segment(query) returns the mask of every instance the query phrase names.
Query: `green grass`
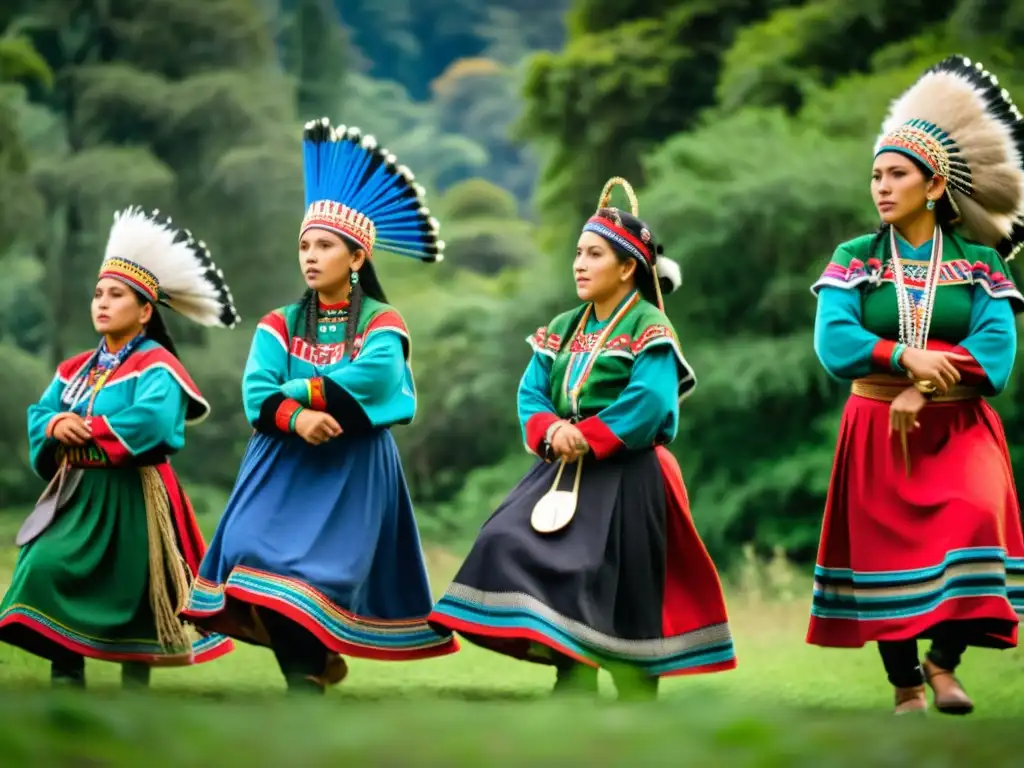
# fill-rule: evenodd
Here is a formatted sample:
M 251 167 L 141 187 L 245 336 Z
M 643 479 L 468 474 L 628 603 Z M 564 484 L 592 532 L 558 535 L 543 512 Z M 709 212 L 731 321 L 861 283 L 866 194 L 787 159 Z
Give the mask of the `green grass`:
M 655 705 L 616 705 L 611 681 L 602 674 L 602 700 L 596 704 L 553 702 L 546 697 L 554 678 L 551 669 L 518 662 L 465 645 L 459 654 L 440 659 L 406 663 L 351 661 L 349 678 L 320 702 L 295 702 L 284 699 L 282 682 L 270 651 L 242 645 L 231 655 L 196 668 L 154 671 L 153 695 L 143 696 L 120 693 L 116 665 L 89 663 L 90 692 L 57 694 L 49 691 L 46 662 L 0 644 L 0 749 L 5 765 L 118 766 L 153 765 L 334 766 L 343 758 L 359 758 L 365 765 L 586 764 L 645 764 L 757 766 L 904 766 L 912 758 L 934 766 L 962 766 L 966 757 L 998 765 L 1019 763 L 1024 652 L 969 651 L 960 674 L 978 706 L 971 718 L 892 718 L 891 694 L 874 647 L 853 651 L 825 650 L 805 645 L 807 585 L 797 584 L 794 599 L 770 602 L 734 588 L 728 594 L 740 668 L 729 672 L 663 681 L 661 701 Z M 438 590 L 458 565 L 456 557 L 433 551 L 428 562 Z M 0 586 L 5 588 L 14 554 L 10 547 L 0 551 Z

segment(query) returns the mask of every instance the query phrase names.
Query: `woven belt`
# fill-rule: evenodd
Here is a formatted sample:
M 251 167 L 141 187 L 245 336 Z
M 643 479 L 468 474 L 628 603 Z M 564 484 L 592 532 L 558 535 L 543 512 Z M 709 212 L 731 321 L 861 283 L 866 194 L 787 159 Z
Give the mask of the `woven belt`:
M 902 392 L 910 386 L 911 382 L 905 378 L 890 377 L 880 378 L 864 378 L 853 380 L 851 387 L 851 394 L 878 401 L 891 402 Z M 955 385 L 946 394 L 936 393 L 929 398 L 929 402 L 935 403 L 963 401 L 977 398 L 982 395 L 977 388 L 960 385 Z
M 881 402 L 891 402 L 902 392 L 913 384 L 906 378 L 890 376 L 875 376 L 853 380 L 850 391 L 854 395 Z M 938 403 L 964 401 L 978 398 L 982 395 L 977 388 L 959 385 L 955 385 L 946 394 L 935 392 L 928 399 L 930 403 Z M 899 435 L 906 474 L 910 475 L 910 462 L 908 436 L 905 429 L 899 429 Z

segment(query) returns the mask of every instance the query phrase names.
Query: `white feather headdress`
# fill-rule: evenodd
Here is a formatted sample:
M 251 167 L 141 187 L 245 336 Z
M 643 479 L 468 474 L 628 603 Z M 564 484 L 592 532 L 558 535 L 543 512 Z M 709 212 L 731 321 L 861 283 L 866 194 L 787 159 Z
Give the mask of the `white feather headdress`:
M 947 181 L 947 194 L 961 225 L 970 237 L 997 250 L 1008 260 L 1024 245 L 1024 124 L 1021 113 L 999 81 L 980 64 L 957 54 L 932 67 L 892 104 L 875 147 L 875 156 L 885 151 L 897 151 L 914 157 Z
M 199 324 L 232 328 L 240 321 L 222 271 L 216 267 L 205 243 L 201 240 L 197 241 L 187 229 L 179 230 L 171 227 L 171 219 L 155 210 L 149 215 L 137 206 L 115 213 L 100 271 L 100 277 L 113 277 L 130 285 L 152 301 L 161 303 Z

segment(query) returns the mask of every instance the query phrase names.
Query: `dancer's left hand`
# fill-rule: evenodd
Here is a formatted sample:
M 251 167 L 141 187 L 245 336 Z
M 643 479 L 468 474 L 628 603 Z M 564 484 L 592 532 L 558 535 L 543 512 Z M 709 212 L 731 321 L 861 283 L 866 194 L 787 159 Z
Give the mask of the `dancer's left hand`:
M 902 429 L 909 433 L 920 426 L 918 416 L 923 407 L 927 404 L 927 399 L 915 387 L 911 386 L 906 389 L 897 396 L 890 405 L 890 412 L 889 435 Z

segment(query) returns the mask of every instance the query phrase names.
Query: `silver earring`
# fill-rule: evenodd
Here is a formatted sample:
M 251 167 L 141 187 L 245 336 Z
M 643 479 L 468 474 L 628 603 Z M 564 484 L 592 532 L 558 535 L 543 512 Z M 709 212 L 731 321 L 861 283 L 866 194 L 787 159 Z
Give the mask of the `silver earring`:
M 930 210 L 934 210 L 935 206 L 936 205 L 934 200 L 930 199 L 928 199 L 926 206 L 927 210 L 932 211 Z
M 350 282 L 353 287 L 357 285 L 359 281 L 359 276 L 357 271 L 353 270 L 350 273 Z

